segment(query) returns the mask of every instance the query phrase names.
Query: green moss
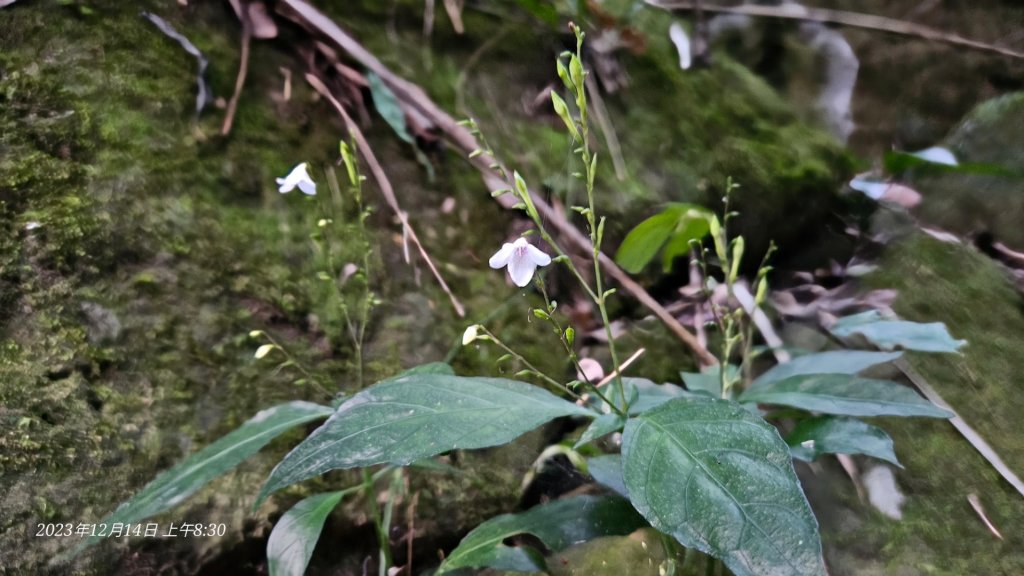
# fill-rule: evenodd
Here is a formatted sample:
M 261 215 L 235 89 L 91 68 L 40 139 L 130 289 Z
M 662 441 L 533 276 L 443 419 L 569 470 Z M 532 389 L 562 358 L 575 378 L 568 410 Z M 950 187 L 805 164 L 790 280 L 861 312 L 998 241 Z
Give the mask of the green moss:
M 894 310 L 911 321 L 943 321 L 955 337 L 967 340 L 968 344 L 961 355 L 910 355 L 910 362 L 963 417 L 989 440 L 1012 468 L 1024 468 L 1024 442 L 1006 430 L 1013 430 L 1019 413 L 1024 409 L 1024 397 L 1014 392 L 1024 354 L 1024 300 L 1010 282 L 1005 272 L 986 256 L 970 248 L 941 242 L 918 234 L 890 249 L 879 272 L 871 277 L 872 286 L 896 288 L 900 294 Z
M 897 473 L 898 481 L 908 498 L 902 522 L 894 522 L 859 504 L 839 470 L 832 471 L 834 484 L 818 478 L 823 485 L 810 490 L 828 492 L 817 511 L 824 527 L 826 553 L 835 574 L 1016 574 L 1024 570 L 1024 501 L 948 422 L 923 419 L 892 419 L 879 422 L 894 438 L 897 455 L 906 468 Z M 1017 387 L 1024 350 L 1024 310 L 1020 294 L 1014 290 L 998 266 L 974 250 L 917 235 L 888 248 L 880 270 L 868 278 L 869 287 L 899 289 L 895 309 L 902 317 L 921 322 L 944 321 L 953 335 L 969 342 L 962 355 L 907 354 L 911 364 L 959 414 L 987 440 L 1014 471 L 1024 467 L 1024 442 L 1016 432 L 1023 401 Z M 1006 539 L 1001 541 L 992 536 L 966 500 L 969 493 L 979 496 L 988 517 Z
M 174 1 L 127 5 L 95 1 L 91 18 L 41 3 L 4 9 L 0 42 L 0 163 L 0 273 L 3 346 L 0 352 L 0 491 L 2 573 L 35 572 L 68 541 L 30 537 L 35 521 L 96 522 L 162 469 L 234 427 L 263 407 L 315 393 L 290 384 L 293 376 L 253 362 L 248 330 L 260 327 L 275 332 L 300 356 L 330 375 L 340 368 L 312 335 L 286 328 L 304 324 L 315 300 L 308 236 L 318 212 L 296 196 L 278 197 L 272 180 L 300 158 L 320 164 L 336 147 L 336 131 L 329 123 L 310 124 L 310 92 L 297 87 L 292 103 L 276 104 L 270 94 L 281 87 L 277 66 L 292 60 L 264 45 L 256 45 L 254 57 L 267 65 L 252 72 L 230 140 L 215 137 L 221 114 L 211 109 L 197 122 L 194 116 L 194 60 L 137 14 L 141 7 L 162 13 L 211 57 L 214 89 L 223 95 L 233 82 L 237 40 L 222 33 L 231 21 L 223 7 L 207 5 L 187 15 Z M 239 539 L 246 504 L 274 459 L 263 455 L 249 471 L 222 481 L 221 489 L 241 480 L 248 488 L 223 492 L 235 495 L 212 506 L 202 493 L 172 519 L 229 523 Z M 96 302 L 114 311 L 123 327 L 120 340 L 90 342 L 82 303 Z M 117 548 L 106 544 L 78 566 L 87 573 L 117 573 Z

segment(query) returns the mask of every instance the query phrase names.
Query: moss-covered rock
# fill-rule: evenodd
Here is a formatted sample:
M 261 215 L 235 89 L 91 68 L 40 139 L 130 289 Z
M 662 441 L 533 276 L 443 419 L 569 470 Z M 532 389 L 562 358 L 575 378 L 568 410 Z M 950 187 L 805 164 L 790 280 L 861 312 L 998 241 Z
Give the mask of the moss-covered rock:
M 210 5 L 184 10 L 172 1 L 127 5 L 116 2 L 90 2 L 88 13 L 43 2 L 18 4 L 0 11 L 0 264 L 2 349 L 0 353 L 0 558 L 0 574 L 41 573 L 49 559 L 78 540 L 34 537 L 38 522 L 95 523 L 157 473 L 241 423 L 262 407 L 315 393 L 292 385 L 289 373 L 276 374 L 252 361 L 253 342 L 245 336 L 253 327 L 273 331 L 303 360 L 315 359 L 324 374 L 336 373 L 340 365 L 316 345 L 319 335 L 295 330 L 315 308 L 311 256 L 306 237 L 317 217 L 314 205 L 276 194 L 272 181 L 299 158 L 322 162 L 336 146 L 336 128 L 310 122 L 310 93 L 299 86 L 292 103 L 277 104 L 270 94 L 280 86 L 277 67 L 292 60 L 265 45 L 254 46 L 255 58 L 264 64 L 252 74 L 229 140 L 215 137 L 221 113 L 210 110 L 195 120 L 195 60 L 138 14 L 140 7 L 160 12 L 211 57 L 214 92 L 225 94 L 232 86 L 237 52 L 226 9 Z M 197 565 L 212 548 L 241 537 L 251 498 L 274 458 L 262 456 L 158 521 L 225 522 L 231 527 L 227 538 L 168 541 L 163 560 L 173 557 L 172 548 L 191 551 L 182 569 Z M 119 573 L 125 559 L 115 542 L 106 542 L 77 566 L 84 573 Z M 95 339 L 98 309 L 121 326 Z
M 1024 93 L 1019 92 L 985 102 L 972 111 L 943 142 L 956 156 L 960 163 L 988 165 L 1006 170 L 1009 174 L 947 173 L 922 174 L 914 178 L 915 185 L 924 195 L 924 201 L 915 212 L 929 222 L 961 234 L 975 234 L 988 231 L 997 239 L 1019 249 L 1024 247 L 1024 187 L 1020 186 L 1024 173 Z
M 1024 501 L 949 423 L 941 420 L 885 418 L 875 422 L 893 436 L 897 455 L 906 468 L 897 472 L 897 480 L 907 499 L 901 522 L 890 520 L 858 500 L 852 485 L 837 465 L 825 463 L 803 481 L 822 526 L 825 551 L 831 573 L 841 575 L 924 574 L 1015 574 L 1024 570 Z M 999 267 L 974 249 L 915 235 L 888 248 L 880 270 L 867 278 L 871 288 L 898 288 L 900 295 L 894 307 L 903 318 L 923 322 L 944 321 L 952 334 L 969 342 L 961 355 L 907 354 L 908 363 L 996 450 L 1012 470 L 1024 470 L 1024 444 L 1021 440 L 1019 415 L 1023 407 L 1019 376 L 1024 350 L 1024 302 Z M 995 539 L 966 499 L 971 493 L 978 496 L 989 519 L 1001 532 L 1005 540 Z

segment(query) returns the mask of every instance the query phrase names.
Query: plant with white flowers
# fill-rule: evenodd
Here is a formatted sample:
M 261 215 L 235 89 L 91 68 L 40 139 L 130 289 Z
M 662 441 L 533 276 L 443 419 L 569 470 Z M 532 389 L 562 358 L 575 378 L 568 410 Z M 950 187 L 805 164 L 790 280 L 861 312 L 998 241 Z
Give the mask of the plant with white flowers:
M 270 575 L 303 573 L 328 515 L 347 494 L 366 494 L 380 547 L 378 574 L 387 575 L 391 565 L 389 534 L 395 495 L 402 492 L 404 467 L 438 468 L 437 454 L 502 445 L 559 417 L 581 424 L 575 439 L 546 449 L 540 458 L 559 453 L 605 488 L 604 492 L 555 500 L 522 513 L 499 516 L 476 527 L 444 558 L 435 574 L 482 568 L 519 572 L 546 572 L 545 555 L 529 545 L 506 545 L 510 536 L 530 534 L 552 551 L 599 537 L 630 534 L 642 526 L 657 529 L 665 555 L 659 571 L 669 576 L 703 561 L 707 573 L 721 572 L 719 561 L 737 576 L 824 576 L 826 572 L 816 521 L 794 471 L 792 459 L 810 460 L 828 453 L 863 454 L 898 464 L 888 435 L 858 417 L 915 416 L 947 418 L 952 415 L 896 382 L 859 377 L 859 371 L 896 359 L 900 352 L 839 350 L 798 357 L 754 377 L 750 365 L 753 315 L 766 301 L 767 269 L 758 274 L 754 296 L 746 299 L 736 290 L 744 241 L 727 237 L 728 213 L 723 220 L 690 207 L 670 213 L 668 231 L 657 235 L 663 242 L 683 218 L 703 218 L 710 248 L 701 251 L 706 273 L 721 276 L 734 300 L 753 302 L 751 307 L 712 306 L 723 341 L 721 364 L 698 374 L 682 374 L 685 387 L 623 376 L 606 303 L 614 291 L 606 288 L 599 259 L 605 220 L 598 216 L 594 185 L 597 163 L 590 147 L 581 31 L 575 27 L 577 49 L 560 57 L 557 68 L 573 107 L 552 91 L 553 106 L 572 138 L 584 167 L 588 204 L 572 208 L 586 218 L 592 247 L 592 285 L 544 226 L 523 177 L 513 172 L 508 184 L 554 259 L 523 238 L 507 243 L 489 259 L 491 268 L 507 268 L 514 285 L 525 289 L 532 280 L 545 305 L 530 312 L 552 327 L 568 359 L 565 376 L 546 374 L 481 324 L 472 324 L 462 335 L 462 345 L 493 344 L 524 368 L 514 379 L 460 376 L 444 363 L 422 365 L 369 386 L 335 407 L 295 401 L 262 411 L 238 429 L 156 478 L 103 522 L 135 523 L 173 507 L 213 478 L 235 467 L 279 434 L 318 419 L 327 420 L 277 463 L 256 500 L 257 506 L 274 492 L 335 470 L 362 468 L 363 482 L 347 489 L 308 496 L 285 513 L 274 528 L 267 545 Z M 579 282 L 603 320 L 612 363 L 608 377 L 577 357 L 575 330 L 550 298 L 537 267 L 562 264 Z M 950 352 L 963 345 L 934 324 L 920 325 L 869 315 L 841 319 L 832 332 L 839 339 L 858 334 L 883 349 L 901 348 Z M 279 183 L 283 192 L 310 181 L 304 163 Z M 795 425 L 785 440 L 768 420 L 795 415 Z M 382 509 L 377 505 L 377 481 L 387 479 L 390 498 Z M 273 340 L 257 349 L 257 358 L 286 352 Z M 354 186 L 361 181 L 353 155 L 342 152 Z M 601 439 L 619 433 L 622 449 L 603 454 L 610 444 Z M 742 367 L 728 364 L 738 354 Z

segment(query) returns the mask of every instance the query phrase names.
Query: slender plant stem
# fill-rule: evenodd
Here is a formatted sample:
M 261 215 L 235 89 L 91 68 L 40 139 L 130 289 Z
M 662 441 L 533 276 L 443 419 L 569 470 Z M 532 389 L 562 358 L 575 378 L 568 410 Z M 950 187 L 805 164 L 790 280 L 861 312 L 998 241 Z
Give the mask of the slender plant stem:
M 306 380 L 313 384 L 319 391 L 329 397 L 333 397 L 336 395 L 326 389 L 315 375 L 310 372 L 291 352 L 266 331 L 260 329 L 259 333 L 263 336 L 277 349 L 285 356 L 287 362 L 298 370 Z
M 508 346 L 492 333 L 485 327 L 479 325 L 479 330 L 483 332 L 486 336 L 500 348 L 524 364 L 530 372 L 538 376 L 554 391 L 560 392 L 565 391 L 578 400 L 579 396 L 543 372 L 531 363 L 524 357 Z
M 582 377 L 583 381 L 589 392 L 591 392 L 618 414 L 626 417 L 626 413 L 607 398 L 601 391 L 597 384 L 591 381 L 585 372 L 573 347 L 569 342 L 565 335 L 565 331 L 554 315 L 548 314 L 547 319 L 552 324 L 559 335 L 559 338 L 571 361 L 574 367 Z M 545 285 L 542 279 L 538 277 L 537 284 L 549 310 L 553 309 L 552 303 L 546 291 Z
M 379 568 L 378 572 L 379 576 L 386 576 L 387 570 L 391 564 L 391 555 L 387 530 L 385 526 L 380 508 L 377 502 L 374 486 L 378 475 L 371 475 L 368 469 L 362 468 L 364 493 L 367 499 L 377 536 L 380 556 L 379 559 Z

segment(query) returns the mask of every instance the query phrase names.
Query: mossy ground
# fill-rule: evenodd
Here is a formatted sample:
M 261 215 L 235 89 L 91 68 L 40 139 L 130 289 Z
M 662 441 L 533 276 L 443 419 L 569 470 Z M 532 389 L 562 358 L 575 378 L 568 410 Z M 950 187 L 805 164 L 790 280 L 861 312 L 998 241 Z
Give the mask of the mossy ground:
M 272 180 L 302 159 L 321 167 L 333 160 L 341 127 L 303 84 L 296 83 L 292 101 L 282 102 L 280 66 L 296 67 L 293 55 L 267 43 L 254 43 L 253 67 L 229 138 L 216 135 L 224 111 L 210 107 L 195 119 L 195 60 L 138 15 L 139 8 L 156 11 L 190 38 L 211 61 L 210 78 L 215 95 L 229 95 L 237 62 L 237 26 L 225 7 L 154 1 L 129 7 L 115 2 L 91 2 L 89 14 L 48 4 L 20 5 L 0 12 L 0 94 L 2 218 L 2 387 L 2 570 L 12 574 L 37 571 L 69 542 L 32 537 L 36 522 L 96 522 L 155 474 L 244 421 L 261 408 L 293 398 L 330 399 L 292 383 L 299 374 L 251 359 L 257 342 L 246 336 L 253 328 L 269 331 L 321 376 L 349 393 L 357 386 L 350 341 L 333 331 L 310 235 L 322 213 L 317 200 L 277 193 Z M 485 320 L 511 341 L 530 342 L 534 333 L 520 292 L 507 289 L 498 274 L 479 266 L 503 238 L 503 217 L 469 170 L 459 164 L 439 171 L 438 181 L 428 185 L 422 170 L 379 121 L 369 133 L 429 249 L 474 319 Z M 425 269 L 415 271 L 403 262 L 399 236 L 372 187 L 364 193 L 375 210 L 368 239 L 375 250 L 372 286 L 385 303 L 374 312 L 368 333 L 366 379 L 370 382 L 410 365 L 445 358 L 469 321 L 457 317 Z M 134 555 L 106 542 L 77 566 L 84 573 L 120 573 L 170 563 L 191 571 L 245 536 L 266 535 L 266 511 L 253 522 L 245 514 L 264 475 L 287 444 L 283 442 L 158 521 L 228 522 L 232 529 L 225 541 L 158 543 L 137 541 Z M 462 461 L 471 472 L 453 483 L 439 483 L 424 502 L 453 534 L 515 505 L 521 475 L 543 445 L 532 443 L 506 449 L 520 464 L 501 464 L 500 452 Z M 91 343 L 81 304 L 95 301 L 115 313 L 123 327 L 118 339 Z M 493 350 L 455 357 L 461 370 L 497 374 Z M 357 261 L 352 226 L 338 225 L 339 261 Z M 480 223 L 493 237 L 468 243 L 461 231 Z M 561 371 L 560 361 L 524 348 L 547 372 Z M 458 210 L 444 215 L 438 205 L 447 194 L 458 200 Z M 492 313 L 496 293 L 506 294 L 510 304 Z M 285 505 L 305 492 L 300 489 L 281 496 Z M 323 486 L 355 481 L 337 474 Z
M 295 81 L 292 101 L 282 102 L 280 66 L 299 70 L 290 45 L 301 33 L 285 26 L 281 41 L 254 43 L 253 65 L 230 138 L 216 136 L 223 111 L 212 107 L 195 119 L 195 60 L 137 14 L 147 8 L 168 19 L 210 58 L 213 92 L 226 97 L 232 89 L 238 55 L 237 25 L 226 5 L 152 0 L 131 4 L 93 0 L 88 14 L 53 2 L 25 2 L 0 10 L 0 323 L 4 340 L 0 363 L 0 573 L 35 573 L 66 541 L 32 538 L 37 522 L 95 522 L 156 474 L 267 406 L 298 397 L 328 400 L 292 383 L 297 374 L 252 360 L 254 328 L 271 332 L 326 380 L 349 392 L 357 386 L 351 344 L 333 328 L 310 236 L 321 213 L 317 200 L 277 193 L 272 180 L 301 160 L 321 168 L 333 162 L 341 126 L 303 84 Z M 631 177 L 617 182 L 602 147 L 601 201 L 615 217 L 608 234 L 612 242 L 663 200 L 716 201 L 727 175 L 744 185 L 737 202 L 758 242 L 808 243 L 835 208 L 834 190 L 851 166 L 839 144 L 804 123 L 765 83 L 734 62 L 687 74 L 674 69 L 664 15 L 652 15 L 650 51 L 626 57 L 635 88 L 607 100 Z M 531 322 L 524 297 L 483 264 L 512 227 L 462 160 L 448 153 L 433 183 L 382 121 L 367 130 L 423 240 L 469 314 L 459 319 L 426 271 L 403 263 L 400 234 L 371 187 L 365 195 L 377 209 L 369 224 L 377 277 L 370 283 L 384 302 L 374 313 L 367 344 L 367 382 L 417 363 L 451 357 L 459 372 L 509 376 L 519 367 L 494 365 L 501 352 L 491 347 L 457 348 L 463 327 L 482 321 L 550 373 L 567 372 L 539 322 Z M 394 13 L 380 2 L 329 8 L 395 71 L 423 85 L 443 107 L 476 116 L 501 156 L 563 201 L 579 201 L 581 191 L 565 174 L 572 169 L 565 136 L 553 116 L 523 112 L 522 99 L 556 81 L 552 61 L 568 38 L 467 11 L 467 35 L 456 37 L 441 19 L 430 43 L 419 36 L 421 3 L 400 2 Z M 254 520 L 246 516 L 259 482 L 287 446 L 282 442 L 158 520 L 230 523 L 229 537 L 221 541 L 133 542 L 126 548 L 106 542 L 76 567 L 82 574 L 132 573 L 164 566 L 192 572 L 202 565 L 259 569 L 259 538 L 266 536 L 268 508 Z M 521 474 L 549 439 L 539 432 L 510 447 L 458 459 L 467 476 L 423 481 L 422 511 L 449 540 L 486 516 L 515 508 Z M 123 328 L 118 339 L 91 341 L 82 303 L 95 302 L 116 313 Z M 637 374 L 666 380 L 691 362 L 667 351 Z M 313 490 L 354 482 L 348 474 L 334 474 L 279 496 L 282 507 Z M 338 224 L 339 246 L 360 245 L 350 226 Z M 232 551 L 248 554 L 246 563 L 225 564 Z M 344 523 L 360 522 L 356 507 L 346 507 Z M 439 208 L 447 196 L 456 200 L 453 212 Z M 341 248 L 338 259 L 360 257 Z M 461 83 L 459 70 L 475 61 Z

